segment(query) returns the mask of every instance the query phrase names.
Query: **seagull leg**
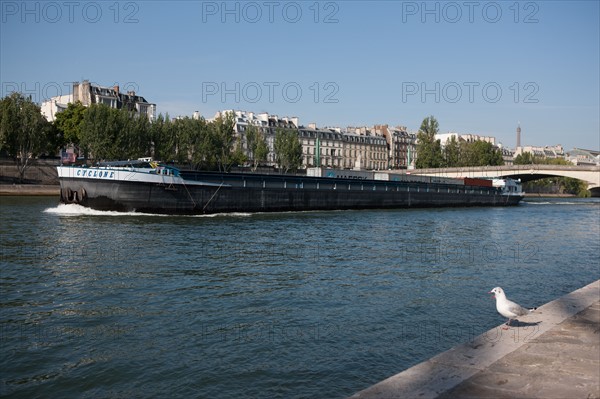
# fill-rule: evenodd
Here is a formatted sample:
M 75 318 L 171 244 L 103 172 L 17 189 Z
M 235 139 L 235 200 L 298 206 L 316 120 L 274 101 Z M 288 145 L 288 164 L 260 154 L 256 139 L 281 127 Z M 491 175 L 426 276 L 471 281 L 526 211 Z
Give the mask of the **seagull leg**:
M 508 327 L 503 327 L 502 329 L 506 330 L 510 328 L 510 323 L 511 319 L 508 319 L 507 323 L 504 324 Z

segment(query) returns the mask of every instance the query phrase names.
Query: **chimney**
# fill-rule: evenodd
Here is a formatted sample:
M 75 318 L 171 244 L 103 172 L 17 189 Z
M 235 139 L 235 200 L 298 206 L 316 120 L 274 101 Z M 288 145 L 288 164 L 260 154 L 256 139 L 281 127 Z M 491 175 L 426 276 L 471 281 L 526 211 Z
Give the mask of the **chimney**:
M 113 88 L 117 95 L 118 93 L 119 95 L 119 85 L 115 85 Z

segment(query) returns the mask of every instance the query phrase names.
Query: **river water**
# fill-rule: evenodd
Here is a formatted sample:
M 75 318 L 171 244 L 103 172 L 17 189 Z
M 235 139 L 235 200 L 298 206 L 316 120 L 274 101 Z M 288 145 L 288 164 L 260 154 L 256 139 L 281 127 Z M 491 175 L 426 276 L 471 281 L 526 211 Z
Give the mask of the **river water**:
M 509 297 L 526 306 L 538 306 L 600 278 L 600 201 L 596 199 L 531 199 L 514 208 L 492 208 L 384 210 L 264 214 L 238 214 L 204 217 L 176 217 L 95 212 L 73 205 L 58 205 L 55 198 L 1 197 L 0 294 L 0 395 L 9 397 L 114 398 L 126 397 L 265 398 L 343 398 L 504 322 L 487 292 L 495 286 L 503 287 Z

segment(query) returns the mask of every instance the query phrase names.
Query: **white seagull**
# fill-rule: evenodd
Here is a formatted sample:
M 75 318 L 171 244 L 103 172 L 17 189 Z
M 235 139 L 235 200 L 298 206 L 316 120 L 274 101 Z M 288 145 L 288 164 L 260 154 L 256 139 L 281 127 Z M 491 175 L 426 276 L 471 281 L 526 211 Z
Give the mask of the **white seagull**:
M 519 316 L 523 316 L 528 314 L 537 309 L 537 308 L 528 309 L 523 307 L 518 304 L 508 300 L 505 294 L 503 289 L 499 287 L 495 287 L 488 293 L 494 294 L 496 301 L 496 309 L 500 314 L 508 319 L 507 325 L 510 326 L 510 321 L 517 318 Z M 503 327 L 503 329 L 508 329 L 508 327 Z

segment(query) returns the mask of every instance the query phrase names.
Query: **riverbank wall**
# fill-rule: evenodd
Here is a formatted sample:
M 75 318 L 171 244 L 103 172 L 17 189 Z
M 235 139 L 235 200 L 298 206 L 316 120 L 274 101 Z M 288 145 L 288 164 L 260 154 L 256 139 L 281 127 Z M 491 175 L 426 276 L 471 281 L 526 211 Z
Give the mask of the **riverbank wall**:
M 0 184 L 0 196 L 60 196 L 60 185 L 47 185 L 25 184 Z
M 518 397 L 541 398 L 600 398 L 600 344 L 598 337 L 600 322 L 600 279 L 595 282 L 539 307 L 535 312 L 521 318 L 508 329 L 503 325 L 492 329 L 464 344 L 459 345 L 353 395 L 351 399 L 432 398 L 501 398 Z
M 0 159 L 0 184 L 5 185 L 21 184 L 28 185 L 42 185 L 46 186 L 51 185 L 59 186 L 58 176 L 56 167 L 59 163 L 59 160 L 55 159 L 47 160 L 35 160 L 34 163 L 25 170 L 23 181 L 20 181 L 19 173 L 15 162 L 9 159 Z

